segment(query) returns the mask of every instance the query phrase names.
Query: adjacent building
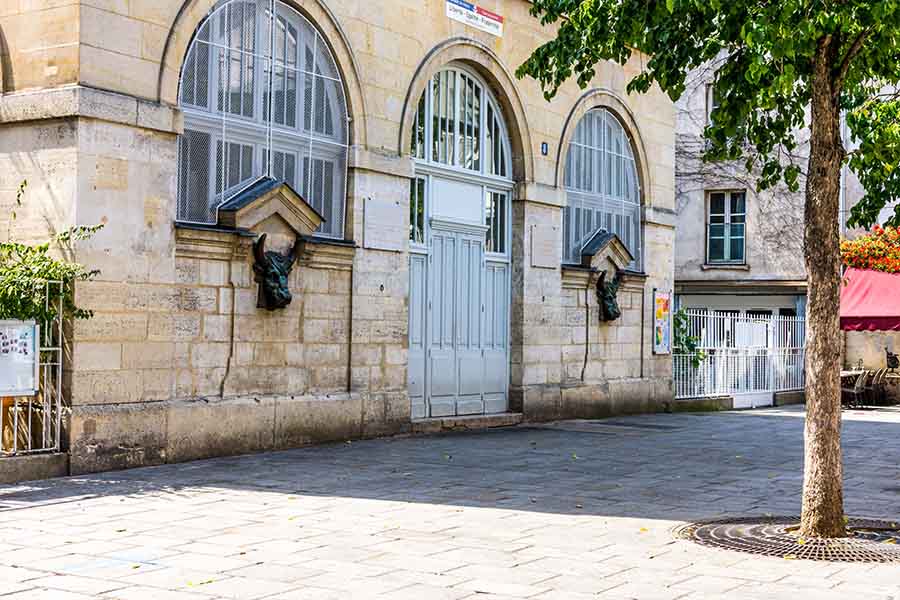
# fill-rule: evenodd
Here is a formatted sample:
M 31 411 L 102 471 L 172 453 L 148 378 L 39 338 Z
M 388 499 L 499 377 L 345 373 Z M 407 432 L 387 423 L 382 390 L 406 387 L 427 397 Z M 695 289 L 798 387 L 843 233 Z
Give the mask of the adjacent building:
M 743 161 L 732 163 L 703 163 L 702 156 L 705 146 L 702 134 L 708 124 L 715 101 L 714 87 L 715 63 L 691 71 L 687 78 L 686 91 L 676 104 L 676 196 L 677 230 L 675 246 L 675 273 L 678 307 L 752 317 L 779 316 L 801 316 L 805 313 L 806 277 L 803 255 L 803 229 L 804 191 L 791 192 L 782 184 L 765 191 L 757 191 L 756 174 L 747 172 Z M 794 159 L 805 165 L 805 145 L 800 143 Z
M 525 0 L 488 0 L 478 6 L 452 0 L 349 2 L 342 0 L 65 0 L 51 3 L 5 2 L 0 9 L 0 203 L 10 209 L 20 180 L 28 179 L 28 193 L 12 236 L 35 241 L 74 225 L 107 224 L 93 239 L 77 244 L 71 256 L 101 273 L 94 281 L 77 284 L 76 301 L 95 315 L 70 327 L 64 391 L 70 409 L 66 440 L 72 474 L 458 425 L 467 419 L 489 424 L 659 410 L 673 397 L 671 356 L 652 352 L 653 291 L 673 291 L 677 248 L 679 288 L 688 297 L 716 296 L 709 275 L 729 275 L 723 290 L 737 295 L 746 279 L 780 293 L 778 304 L 746 303 L 748 309 L 792 310 L 803 290 L 795 256 L 786 251 L 783 264 L 763 258 L 760 231 L 783 228 L 774 216 L 762 221 L 756 199 L 746 188 L 722 184 L 695 192 L 702 205 L 733 207 L 725 222 L 747 213 L 744 254 L 709 255 L 705 229 L 675 242 L 675 108 L 662 92 L 629 96 L 624 87 L 644 61 L 637 53 L 625 67 L 605 62 L 585 90 L 570 82 L 548 103 L 535 82 L 512 76 L 531 50 L 554 34 L 529 15 Z M 603 272 L 618 282 L 619 319 L 601 323 L 596 283 Z M 268 277 L 292 299 L 285 307 L 268 310 L 257 287 Z M 257 268 L 266 250 L 290 258 L 288 269 L 273 275 Z M 584 256 L 583 247 L 601 229 L 617 234 L 598 254 Z M 691 204 L 700 228 L 708 216 Z M 738 252 L 734 224 L 728 251 Z

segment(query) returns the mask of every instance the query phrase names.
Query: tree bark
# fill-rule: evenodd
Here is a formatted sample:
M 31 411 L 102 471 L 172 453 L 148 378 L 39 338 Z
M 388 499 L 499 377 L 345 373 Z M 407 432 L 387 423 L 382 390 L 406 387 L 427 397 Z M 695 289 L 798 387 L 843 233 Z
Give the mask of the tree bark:
M 806 371 L 805 465 L 800 536 L 828 538 L 845 536 L 842 470 L 840 380 L 840 350 L 842 346 L 839 322 L 840 294 L 839 213 L 841 170 L 844 152 L 840 130 L 841 120 L 832 71 L 836 53 L 828 38 L 820 42 L 811 79 L 811 143 L 805 204 L 804 254 L 808 280 Z

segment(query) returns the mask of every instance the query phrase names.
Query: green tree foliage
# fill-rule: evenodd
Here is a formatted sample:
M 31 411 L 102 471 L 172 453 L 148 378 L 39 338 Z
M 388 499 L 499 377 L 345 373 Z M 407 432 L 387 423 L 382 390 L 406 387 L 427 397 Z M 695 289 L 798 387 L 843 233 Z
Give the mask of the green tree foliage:
M 806 381 L 805 468 L 801 534 L 808 537 L 835 537 L 844 535 L 839 383 L 841 334 L 839 326 L 840 265 L 838 224 L 841 168 L 849 162 L 865 188 L 865 196 L 852 210 L 850 225 L 871 226 L 888 199 L 900 197 L 900 102 L 896 93 L 900 79 L 900 0 L 534 0 L 530 12 L 545 25 L 558 24 L 557 37 L 537 48 L 516 73 L 537 79 L 549 99 L 572 76 L 583 88 L 593 80 L 596 65 L 604 60 L 624 64 L 637 48 L 643 52 L 640 72 L 628 82 L 628 92 L 645 93 L 655 84 L 675 101 L 684 91 L 688 71 L 714 61 L 721 62 L 714 81 L 718 104 L 705 131 L 707 160 L 744 160 L 748 169 L 760 172 L 758 186 L 764 190 L 783 180 L 791 190 L 799 189 L 803 167 L 790 158 L 798 144 L 797 133 L 806 126 L 810 131 L 809 156 L 805 171 L 804 250 L 808 281 Z M 848 153 L 841 132 L 842 114 L 859 147 Z M 900 208 L 890 221 L 900 223 Z
M 827 43 L 831 56 L 832 91 L 860 148 L 845 156 L 863 184 L 867 195 L 852 210 L 851 225 L 867 227 L 874 223 L 887 200 L 900 195 L 900 101 L 892 89 L 900 80 L 900 0 L 848 1 L 795 0 L 727 2 L 723 0 L 535 0 L 530 11 L 544 24 L 559 23 L 558 37 L 538 47 L 517 72 L 518 77 L 531 76 L 539 81 L 549 99 L 563 82 L 574 76 L 582 87 L 592 81 L 597 63 L 608 60 L 624 64 L 638 47 L 649 56 L 641 73 L 628 83 L 629 92 L 646 92 L 655 83 L 675 101 L 684 92 L 686 72 L 723 55 L 727 57 L 716 74 L 715 86 L 719 103 L 706 130 L 707 159 L 745 159 L 749 168 L 759 165 L 761 190 L 784 180 L 792 190 L 798 189 L 801 166 L 784 159 L 797 146 L 796 131 L 808 124 L 815 56 L 821 44 Z M 899 208 L 893 223 L 900 225 Z
M 54 249 L 71 249 L 72 243 L 89 238 L 103 226 L 98 225 L 91 227 L 74 227 L 53 236 L 47 242 L 33 245 L 12 241 L 0 242 L 0 319 L 33 320 L 43 323 L 51 321 L 59 315 L 60 309 L 57 293 L 62 292 L 62 317 L 83 319 L 92 316 L 92 312 L 77 307 L 74 301 L 74 283 L 78 281 L 88 281 L 100 272 L 89 270 L 80 264 L 54 256 Z M 23 181 L 17 193 L 16 208 L 21 206 L 26 185 Z M 9 215 L 8 232 L 12 232 L 12 225 L 17 217 L 15 208 Z M 51 297 L 48 299 L 48 284 Z

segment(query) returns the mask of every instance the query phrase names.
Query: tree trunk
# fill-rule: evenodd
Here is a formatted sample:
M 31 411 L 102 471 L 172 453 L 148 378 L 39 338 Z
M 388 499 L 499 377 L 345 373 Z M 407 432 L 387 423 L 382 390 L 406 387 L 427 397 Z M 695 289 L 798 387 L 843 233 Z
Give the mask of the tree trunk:
M 839 321 L 840 295 L 839 210 L 841 172 L 844 150 L 840 132 L 840 112 L 833 89 L 832 66 L 835 53 L 828 39 L 820 43 L 811 80 L 811 143 L 805 203 L 804 251 L 808 282 L 806 368 L 805 468 L 800 536 L 829 538 L 845 536 L 842 473 L 840 379 L 840 352 L 842 345 Z

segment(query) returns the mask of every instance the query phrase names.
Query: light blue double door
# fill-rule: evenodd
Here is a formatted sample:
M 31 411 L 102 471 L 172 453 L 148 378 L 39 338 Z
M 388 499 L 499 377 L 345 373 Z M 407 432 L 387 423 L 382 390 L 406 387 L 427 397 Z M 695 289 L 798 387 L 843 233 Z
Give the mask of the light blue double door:
M 485 414 L 506 412 L 508 405 L 508 385 L 509 264 L 504 261 L 489 260 L 485 253 L 485 227 L 432 220 L 428 254 L 410 255 L 410 311 L 409 390 L 414 418 Z

